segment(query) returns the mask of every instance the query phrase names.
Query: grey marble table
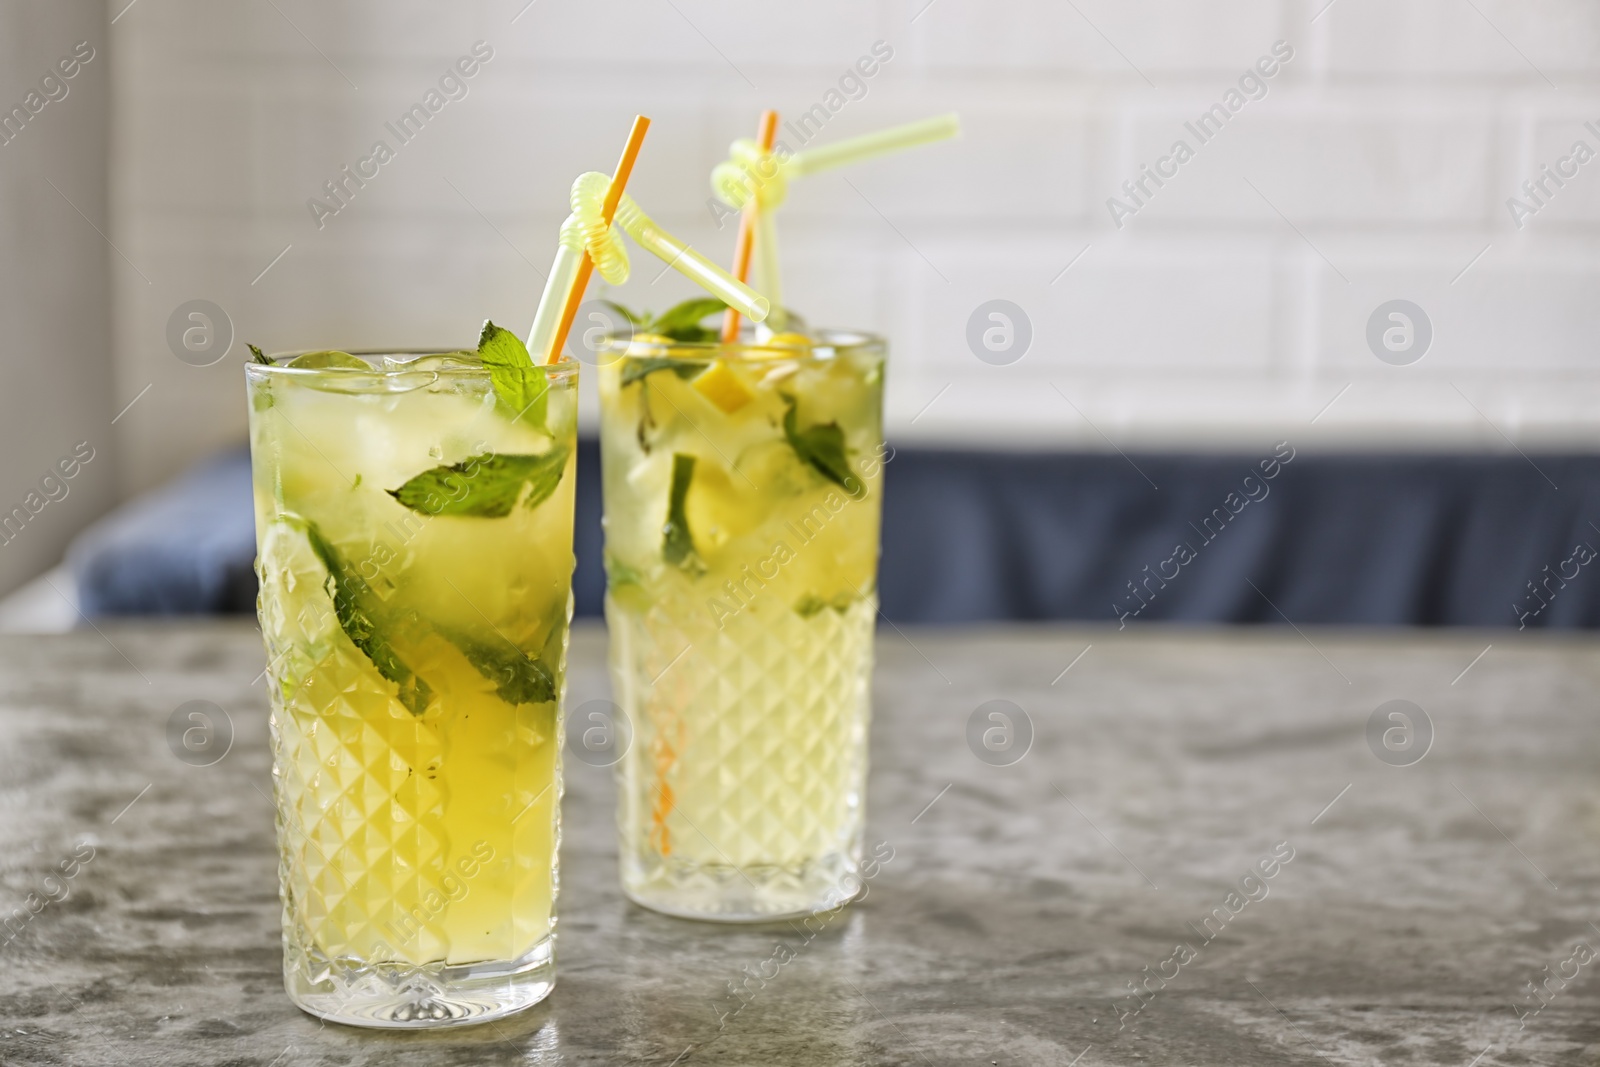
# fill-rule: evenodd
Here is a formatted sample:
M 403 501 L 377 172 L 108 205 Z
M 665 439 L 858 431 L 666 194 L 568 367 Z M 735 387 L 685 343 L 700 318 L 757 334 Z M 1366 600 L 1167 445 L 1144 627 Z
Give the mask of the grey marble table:
M 863 899 L 811 934 L 791 925 L 727 928 L 663 918 L 625 903 L 617 888 L 610 772 L 569 761 L 557 991 L 544 1005 L 494 1025 L 421 1036 L 326 1026 L 294 1009 L 282 993 L 261 649 L 249 625 L 107 627 L 63 636 L 0 639 L 0 1063 L 141 1065 L 570 1064 L 1589 1064 L 1600 1055 L 1600 715 L 1600 643 L 1491 633 L 1439 635 L 1018 628 L 880 633 L 868 840 L 887 856 Z M 166 739 L 174 709 L 194 699 L 224 707 L 235 728 L 230 750 L 211 767 L 180 762 Z M 968 739 L 973 712 L 992 700 L 1010 700 L 1027 714 L 1000 755 Z M 606 695 L 600 630 L 575 636 L 572 700 Z M 1382 715 L 1392 748 L 1367 738 L 1373 711 L 1394 698 L 1414 702 L 1411 735 Z

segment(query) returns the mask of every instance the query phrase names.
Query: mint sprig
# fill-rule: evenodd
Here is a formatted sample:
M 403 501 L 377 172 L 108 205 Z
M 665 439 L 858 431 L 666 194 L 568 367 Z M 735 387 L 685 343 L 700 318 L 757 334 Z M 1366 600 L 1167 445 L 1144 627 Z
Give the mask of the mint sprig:
M 498 644 L 479 641 L 461 632 L 445 632 L 445 636 L 455 645 L 482 676 L 495 684 L 497 693 L 503 701 L 511 705 L 547 703 L 556 699 L 556 682 L 553 674 L 542 660 L 528 655 L 507 641 Z
M 658 335 L 682 343 L 698 343 L 713 342 L 719 339 L 720 333 L 716 328 L 702 325 L 704 319 L 726 312 L 728 304 L 716 297 L 695 297 L 681 302 L 658 315 L 636 312 L 613 301 L 602 302 L 630 322 L 636 333 Z
M 639 313 L 617 302 L 609 300 L 599 300 L 598 303 L 610 309 L 628 321 L 632 327 L 637 328 L 646 324 L 650 317 L 648 313 Z
M 787 407 L 783 422 L 785 438 L 801 461 L 810 466 L 826 479 L 840 486 L 851 498 L 860 499 L 866 495 L 866 486 L 849 467 L 843 431 L 836 422 L 813 425 L 802 431 L 798 428 L 797 403 L 796 397 L 786 393 L 780 395 Z
M 674 306 L 653 319 L 647 326 L 644 332 L 655 333 L 683 343 L 713 342 L 719 339 L 720 331 L 701 325 L 704 319 L 724 313 L 729 306 L 719 298 L 691 298 Z
M 700 362 L 661 357 L 639 357 L 627 359 L 621 375 L 620 386 L 625 387 L 643 379 L 659 370 L 669 369 L 682 380 L 692 380 L 705 370 L 708 364 Z
M 674 453 L 667 518 L 663 528 L 662 556 L 665 562 L 687 572 L 697 574 L 703 572 L 704 568 L 695 547 L 686 514 L 686 499 L 692 480 L 697 458 L 693 454 Z
M 308 521 L 304 526 L 309 545 L 332 577 L 333 587 L 331 594 L 336 616 L 341 628 L 354 646 L 364 654 L 384 678 L 396 684 L 398 700 L 414 715 L 421 716 L 432 701 L 433 692 L 430 686 L 410 668 L 395 650 L 387 634 L 394 624 L 383 602 L 358 572 L 348 565 L 336 549 L 322 535 L 316 524 Z
M 847 611 L 856 598 L 851 593 L 838 593 L 829 601 L 811 593 L 806 593 L 793 606 L 793 610 L 802 618 L 809 619 L 829 608 L 842 615 Z
M 642 586 L 644 581 L 643 573 L 610 553 L 606 553 L 603 559 L 608 591 L 615 591 L 618 587 L 626 585 Z
M 437 466 L 414 476 L 397 489 L 386 491 L 397 501 L 412 511 L 431 516 L 442 515 L 499 518 L 509 515 L 519 502 L 531 510 L 553 495 L 564 473 L 570 452 L 566 446 L 556 446 L 546 453 L 534 455 L 484 453 L 470 457 L 456 464 Z
M 388 608 L 366 581 L 323 536 L 314 522 L 302 523 L 310 546 L 332 578 L 331 598 L 341 630 L 386 679 L 396 684 L 398 700 L 414 715 L 424 715 L 433 699 L 433 689 L 407 664 L 394 647 L 392 635 L 408 626 L 413 634 L 426 631 L 414 612 L 404 616 Z M 436 632 L 454 645 L 483 677 L 494 683 L 499 697 L 509 704 L 547 703 L 556 699 L 558 687 L 554 673 L 543 658 L 528 655 L 507 641 L 502 645 L 481 641 L 462 631 L 441 628 Z M 558 632 L 553 627 L 545 653 L 557 655 Z
M 478 344 L 478 356 L 489 372 L 498 407 L 506 417 L 524 422 L 542 432 L 546 428 L 548 409 L 548 379 L 545 368 L 535 363 L 524 344 L 515 334 L 486 320 L 482 328 Z

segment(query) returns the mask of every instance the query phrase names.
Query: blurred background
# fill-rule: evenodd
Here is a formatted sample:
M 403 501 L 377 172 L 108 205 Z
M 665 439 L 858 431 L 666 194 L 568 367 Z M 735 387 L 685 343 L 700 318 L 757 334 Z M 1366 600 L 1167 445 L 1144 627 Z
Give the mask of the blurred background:
M 485 317 L 527 329 L 576 173 L 610 169 L 635 111 L 655 120 L 629 190 L 655 218 L 717 260 L 730 259 L 735 226 L 710 208 L 708 173 L 765 107 L 812 119 L 816 144 L 955 109 L 962 139 L 794 183 L 780 217 L 787 302 L 813 323 L 866 328 L 891 339 L 882 602 L 896 622 L 1078 617 L 1126 626 L 1145 621 L 1600 626 L 1600 586 L 1578 546 L 1600 545 L 1596 348 L 1600 300 L 1600 7 L 1577 0 L 1064 0 L 820 0 L 478 0 L 415 2 L 3 0 L 0 25 L 0 313 L 6 326 L 0 452 L 0 628 L 63 628 L 102 613 L 249 611 L 253 597 L 242 369 L 247 340 L 266 348 L 464 346 Z M 591 449 L 581 501 L 579 611 L 598 610 L 598 506 Z M 619 300 L 660 310 L 690 290 L 639 253 Z M 393 125 L 469 55 L 480 61 L 403 144 Z M 198 352 L 174 341 L 199 307 L 216 333 Z M 359 186 L 344 177 L 382 139 L 394 155 Z

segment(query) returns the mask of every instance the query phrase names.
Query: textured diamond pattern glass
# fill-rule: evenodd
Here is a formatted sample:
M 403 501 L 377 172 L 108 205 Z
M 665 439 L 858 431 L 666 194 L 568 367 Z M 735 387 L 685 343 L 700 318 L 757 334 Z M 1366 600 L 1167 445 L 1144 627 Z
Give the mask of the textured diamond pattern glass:
M 634 734 L 618 773 L 622 881 L 631 899 L 658 910 L 688 917 L 741 921 L 807 914 L 838 906 L 859 890 L 882 469 L 889 457 L 881 439 L 882 348 L 858 335 L 833 346 L 757 349 L 640 343 L 600 371 L 611 670 L 617 699 Z
M 753 611 L 684 650 L 681 631 L 610 605 L 613 665 L 634 730 L 633 744 L 623 762 L 621 826 L 624 883 L 631 896 L 664 910 L 698 915 L 709 899 L 726 918 L 813 912 L 854 871 L 862 833 L 874 602 L 855 603 L 843 614 L 828 610 L 805 620 L 790 610 Z
M 356 1025 L 419 1028 L 492 1019 L 539 1001 L 552 987 L 560 787 L 560 706 L 570 610 L 574 379 L 551 385 L 550 426 L 565 424 L 565 445 L 546 432 L 498 422 L 482 371 L 455 379 L 407 370 L 398 384 L 379 374 L 357 384 L 258 369 L 252 373 L 252 442 L 258 521 L 258 612 L 267 648 L 287 991 L 312 1014 Z M 387 491 L 419 473 L 458 463 L 439 490 L 469 500 L 474 468 L 457 454 L 490 452 L 521 463 L 565 447 L 570 465 L 546 499 L 489 515 L 416 512 Z

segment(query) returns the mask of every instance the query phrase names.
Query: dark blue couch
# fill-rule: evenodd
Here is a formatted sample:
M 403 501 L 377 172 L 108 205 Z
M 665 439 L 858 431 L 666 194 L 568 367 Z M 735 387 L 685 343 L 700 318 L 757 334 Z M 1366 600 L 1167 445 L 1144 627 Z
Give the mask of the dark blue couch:
M 1268 478 L 1260 466 L 1270 447 L 1259 456 L 978 452 L 899 449 L 886 468 L 880 589 L 884 614 L 898 622 L 950 623 L 1016 619 L 1075 619 L 1101 622 L 1296 623 L 1576 628 L 1600 625 L 1600 577 L 1579 546 L 1600 546 L 1600 456 L 1403 455 L 1297 454 Z M 255 593 L 248 457 L 240 450 L 222 456 L 110 515 L 75 541 L 68 556 L 88 615 L 251 612 Z M 575 593 L 579 615 L 599 615 L 603 590 L 598 447 L 588 440 L 579 449 Z

